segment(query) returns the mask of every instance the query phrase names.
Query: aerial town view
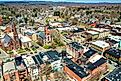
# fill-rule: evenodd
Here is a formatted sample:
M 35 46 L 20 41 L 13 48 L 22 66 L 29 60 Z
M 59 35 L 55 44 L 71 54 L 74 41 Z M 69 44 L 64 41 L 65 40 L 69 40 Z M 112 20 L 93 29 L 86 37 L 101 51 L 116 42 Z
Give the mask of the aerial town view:
M 0 81 L 121 81 L 121 0 L 44 0 L 4 0 L 0 0 Z

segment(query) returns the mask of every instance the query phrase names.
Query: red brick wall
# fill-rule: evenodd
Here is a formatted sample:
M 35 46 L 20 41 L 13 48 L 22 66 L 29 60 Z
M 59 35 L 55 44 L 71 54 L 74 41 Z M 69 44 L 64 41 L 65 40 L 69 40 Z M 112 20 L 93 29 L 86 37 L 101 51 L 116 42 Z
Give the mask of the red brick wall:
M 64 68 L 64 72 L 68 74 L 71 78 L 76 79 L 78 81 L 82 81 L 82 79 L 72 71 L 67 67 L 65 66 Z

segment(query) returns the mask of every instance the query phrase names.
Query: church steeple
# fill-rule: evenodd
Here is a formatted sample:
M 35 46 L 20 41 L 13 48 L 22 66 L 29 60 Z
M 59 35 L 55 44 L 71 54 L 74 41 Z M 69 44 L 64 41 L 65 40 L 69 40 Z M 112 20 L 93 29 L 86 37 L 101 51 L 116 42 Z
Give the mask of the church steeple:
M 18 35 L 16 28 L 15 23 L 12 23 L 12 30 L 14 37 L 13 35 L 15 48 L 13 49 L 16 49 L 20 47 L 20 43 Z

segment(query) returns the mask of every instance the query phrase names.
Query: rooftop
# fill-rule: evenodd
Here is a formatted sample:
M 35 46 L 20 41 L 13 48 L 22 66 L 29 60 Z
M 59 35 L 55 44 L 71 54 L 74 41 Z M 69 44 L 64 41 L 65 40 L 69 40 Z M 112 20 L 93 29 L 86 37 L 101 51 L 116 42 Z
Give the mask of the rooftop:
M 28 67 L 35 64 L 35 62 L 31 56 L 22 56 L 22 58 L 23 58 L 26 65 Z
M 73 46 L 71 47 L 77 50 L 83 49 L 83 47 L 77 42 L 73 42 L 68 44 L 71 46 Z
M 110 81 L 121 81 L 121 67 L 119 68 L 117 68 L 107 75 L 105 78 L 106 79 Z
M 116 58 L 120 58 L 121 56 L 121 50 L 112 48 L 109 49 L 104 52 L 104 55 L 106 53 Z
M 96 53 L 96 51 L 92 49 L 89 49 L 88 51 L 83 54 L 88 58 L 89 58 Z
M 100 32 L 108 31 L 108 29 L 100 28 L 90 28 L 95 31 Z
M 17 69 L 20 70 L 27 68 L 26 67 L 25 63 L 22 57 L 20 55 L 19 57 L 15 57 L 15 61 Z
M 31 40 L 29 37 L 21 35 L 19 35 L 20 40 L 24 43 L 32 41 Z
M 7 59 L 10 60 L 5 62 L 3 64 L 3 73 L 6 74 L 10 72 L 16 71 L 14 70 L 16 69 L 15 66 L 14 61 L 11 60 L 12 59 Z
M 94 31 L 85 31 L 88 33 L 92 35 L 100 34 L 98 32 Z
M 102 56 L 97 54 L 95 55 L 94 55 L 89 58 L 89 62 L 94 63 L 100 59 L 101 57 L 102 59 Z
M 105 48 L 110 46 L 109 43 L 104 42 L 106 41 L 101 41 L 99 40 L 91 43 L 102 48 Z
M 65 62 L 68 64 L 66 66 L 76 74 L 81 78 L 83 78 L 89 75 L 89 73 L 88 73 L 84 70 L 85 69 L 76 64 L 71 60 L 69 59 L 65 59 Z
M 103 58 L 99 58 L 95 60 L 87 63 L 87 69 L 92 70 L 93 70 L 103 64 L 107 62 L 107 60 Z

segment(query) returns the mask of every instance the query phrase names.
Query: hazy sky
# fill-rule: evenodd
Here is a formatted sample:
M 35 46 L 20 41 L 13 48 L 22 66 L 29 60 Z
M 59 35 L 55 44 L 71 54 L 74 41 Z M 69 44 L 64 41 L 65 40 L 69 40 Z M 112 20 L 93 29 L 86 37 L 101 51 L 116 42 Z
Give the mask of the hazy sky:
M 119 3 L 121 3 L 121 0 L 0 0 L 1 1 L 49 1 L 60 2 L 58 1 L 65 2 L 80 2 L 91 3 L 104 2 Z

